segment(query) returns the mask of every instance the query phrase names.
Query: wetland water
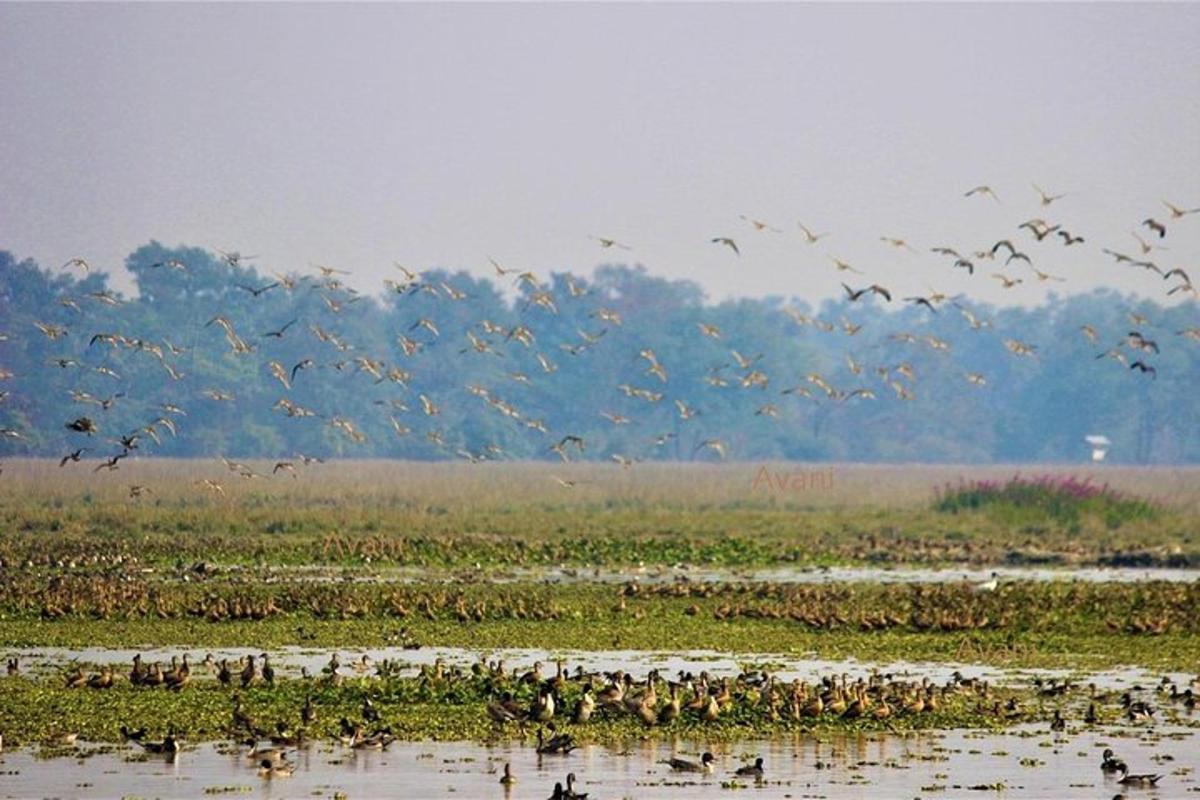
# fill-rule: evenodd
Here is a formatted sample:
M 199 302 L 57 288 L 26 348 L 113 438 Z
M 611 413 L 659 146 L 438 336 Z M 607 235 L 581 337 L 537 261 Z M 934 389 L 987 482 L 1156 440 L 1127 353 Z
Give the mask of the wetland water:
M 90 798 L 142 797 L 204 798 L 219 797 L 292 798 L 328 797 L 340 791 L 347 798 L 499 798 L 503 800 L 545 800 L 569 770 L 577 773 L 577 789 L 593 800 L 726 797 L 734 781 L 756 798 L 869 798 L 888 797 L 1111 798 L 1123 788 L 1099 769 L 1102 749 L 1110 746 L 1137 773 L 1164 773 L 1159 789 L 1127 789 L 1129 797 L 1159 798 L 1193 796 L 1200 788 L 1193 770 L 1200 754 L 1193 730 L 1179 727 L 1091 729 L 1054 734 L 1042 726 L 1022 726 L 1004 732 L 962 731 L 813 737 L 808 735 L 733 743 L 634 741 L 617 748 L 585 746 L 568 756 L 538 756 L 532 746 L 516 743 L 488 746 L 461 743 L 395 742 L 385 752 L 353 750 L 334 744 L 312 744 L 290 756 L 297 767 L 292 777 L 263 779 L 243 753 L 227 746 L 201 745 L 170 759 L 142 756 L 140 749 L 80 744 L 75 753 L 45 761 L 29 750 L 0 753 L 0 798 L 67 797 Z M 715 771 L 708 776 L 672 772 L 662 761 L 676 754 L 693 759 L 706 748 L 716 755 Z M 731 776 L 733 770 L 761 755 L 767 775 L 762 783 Z M 508 790 L 498 783 L 505 762 L 510 762 L 518 782 Z
M 679 672 L 708 672 L 716 676 L 736 675 L 747 667 L 768 666 L 778 681 L 803 680 L 813 682 L 824 676 L 846 674 L 853 679 L 877 671 L 915 682 L 925 678 L 935 683 L 945 683 L 957 670 L 966 677 L 986 680 L 999 685 L 1024 685 L 1036 678 L 1075 678 L 1077 682 L 1093 682 L 1101 689 L 1126 690 L 1136 686 L 1153 687 L 1165 676 L 1185 686 L 1195 674 L 1154 671 L 1131 667 L 1087 673 L 1061 669 L 1012 669 L 943 662 L 898 662 L 878 663 L 853 659 L 830 660 L 769 653 L 739 654 L 703 650 L 664 652 L 624 650 L 592 651 L 523 649 L 478 650 L 431 646 L 413 650 L 394 647 L 338 651 L 342 665 L 338 672 L 348 678 L 358 675 L 352 665 L 365 654 L 376 664 L 386 659 L 401 663 L 400 675 L 411 675 L 441 660 L 445 665 L 467 667 L 481 660 L 503 660 L 509 668 L 527 668 L 538 660 L 551 667 L 560 658 L 572 670 L 579 666 L 586 672 L 610 672 L 621 669 L 640 676 L 655 668 L 668 677 Z M 189 652 L 194 665 L 210 652 L 216 660 L 229 659 L 231 663 L 249 654 L 257 657 L 263 651 L 251 648 L 193 648 L 165 646 L 130 649 L 44 647 L 6 650 L 5 656 L 18 656 L 26 672 L 42 676 L 61 672 L 65 664 L 112 665 L 120 672 L 127 672 L 134 656 L 140 653 L 145 663 L 164 663 Z M 270 650 L 272 664 L 280 676 L 298 677 L 303 669 L 318 675 L 329 663 L 333 650 L 290 647 Z M 206 679 L 202 667 L 195 667 L 197 679 Z
M 262 571 L 234 566 L 220 568 L 228 578 L 251 574 L 262 582 L 307 580 L 314 582 L 405 582 L 424 583 L 434 580 L 456 583 L 479 581 L 491 583 L 542 581 L 556 583 L 591 582 L 618 583 L 622 582 L 663 583 L 677 581 L 708 582 L 761 582 L 810 584 L 833 583 L 976 583 L 987 581 L 994 571 L 1001 581 L 1016 582 L 1080 581 L 1090 583 L 1194 582 L 1200 580 L 1200 569 L 1145 567 L 1046 567 L 955 568 L 794 567 L 753 569 L 729 569 L 688 566 L 663 566 L 612 568 L 556 567 L 480 571 L 459 570 L 440 573 L 426 569 L 404 568 L 368 568 L 338 569 L 326 567 L 273 567 Z

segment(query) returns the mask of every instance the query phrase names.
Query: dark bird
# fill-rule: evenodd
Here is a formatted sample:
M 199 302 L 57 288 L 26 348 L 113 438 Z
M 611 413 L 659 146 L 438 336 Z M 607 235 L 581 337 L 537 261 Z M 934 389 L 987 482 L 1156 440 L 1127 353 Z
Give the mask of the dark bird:
M 282 338 L 285 332 L 298 321 L 298 317 L 285 324 L 283 327 L 275 331 L 269 331 L 263 334 L 266 337 Z
M 1157 371 L 1155 367 L 1148 365 L 1141 359 L 1130 364 L 1129 367 L 1132 370 L 1136 369 L 1143 373 L 1149 373 L 1153 379 L 1156 379 Z
M 752 765 L 743 766 L 735 771 L 735 775 L 742 777 L 762 778 L 764 776 L 763 759 L 759 756 Z
M 953 265 L 954 268 L 964 268 L 968 270 L 969 274 L 973 275 L 974 269 L 974 264 L 970 260 L 963 258 L 958 258 Z
M 1079 236 L 1074 236 L 1065 230 L 1058 230 L 1057 235 L 1064 240 L 1064 246 L 1071 246 L 1075 244 L 1082 243 L 1085 241 L 1083 237 Z
M 862 289 L 855 290 L 843 283 L 842 285 L 850 302 L 856 302 L 865 294 L 869 292 L 880 295 L 890 302 L 892 299 L 890 292 L 885 288 L 877 284 L 873 284 Z
M 740 256 L 740 251 L 736 243 L 732 238 L 726 237 L 716 237 L 711 239 L 711 242 L 729 247 L 736 255 Z
M 118 462 L 127 456 L 128 452 L 127 450 L 111 457 L 97 466 L 93 471 L 97 472 L 103 469 L 111 471 L 118 469 Z
M 924 297 L 908 297 L 903 300 L 918 305 L 925 305 L 932 313 L 937 313 L 937 309 L 929 299 Z
M 90 418 L 83 416 L 69 422 L 64 426 L 68 429 L 77 432 L 84 433 L 90 436 L 97 432 L 97 427 L 94 422 Z
M 1142 223 L 1143 226 L 1148 228 L 1157 233 L 1160 239 L 1165 237 L 1167 227 L 1153 218 L 1147 218 Z
M 291 381 L 294 383 L 297 372 L 302 369 L 306 369 L 315 366 L 313 360 L 306 358 L 297 363 L 291 370 Z
M 63 456 L 59 463 L 60 468 L 64 466 L 68 462 L 79 462 L 83 453 L 89 451 L 89 448 L 79 448 L 73 452 Z
M 281 284 L 277 281 L 262 287 L 257 288 L 241 284 L 236 284 L 238 288 L 248 292 L 256 298 L 268 291 L 279 286 Z
M 1015 254 L 1017 252 L 1014 246 L 1010 240 L 1004 239 L 1006 240 L 1001 240 L 995 243 L 991 249 L 991 255 L 996 255 L 998 250 L 1002 247 L 1007 248 L 1011 254 Z

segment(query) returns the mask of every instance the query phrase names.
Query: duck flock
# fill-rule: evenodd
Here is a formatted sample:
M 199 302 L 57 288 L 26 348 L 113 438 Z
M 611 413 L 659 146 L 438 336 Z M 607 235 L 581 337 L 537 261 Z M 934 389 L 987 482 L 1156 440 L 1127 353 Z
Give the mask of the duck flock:
M 976 727 L 1025 723 L 1043 725 L 1058 736 L 1106 724 L 1152 728 L 1163 714 L 1172 720 L 1195 711 L 1200 674 L 1183 686 L 1166 676 L 1155 686 L 1135 685 L 1123 693 L 1065 679 L 1035 677 L 1027 691 L 998 686 L 955 670 L 944 683 L 876 671 L 852 679 L 846 673 L 825 675 L 814 681 L 780 679 L 767 669 L 746 669 L 736 675 L 719 676 L 682 670 L 669 678 L 652 668 L 640 679 L 625 671 L 587 672 L 559 660 L 552 674 L 538 661 L 529 668 L 508 668 L 503 660 L 477 661 L 467 667 L 447 665 L 440 657 L 413 677 L 402 677 L 403 663 L 385 658 L 376 663 L 367 653 L 345 663 L 336 651 L 317 675 L 303 667 L 298 678 L 278 676 L 268 654 L 231 660 L 208 654 L 195 670 L 188 653 L 173 657 L 168 668 L 135 655 L 127 672 L 107 665 L 89 674 L 75 664 L 63 677 L 67 689 L 103 692 L 122 682 L 147 691 L 193 692 L 196 679 L 227 690 L 231 709 L 223 733 L 243 747 L 247 766 L 265 778 L 287 778 L 297 768 L 289 753 L 315 743 L 311 732 L 329 712 L 320 698 L 327 688 L 359 687 L 357 715 L 340 714 L 333 744 L 354 750 L 385 750 L 397 739 L 389 722 L 399 683 L 412 682 L 423 697 L 478 697 L 496 735 L 507 729 L 526 737 L 532 730 L 538 756 L 568 758 L 578 747 L 574 734 L 597 722 L 630 720 L 644 730 L 685 723 L 688 737 L 704 740 L 706 726 L 718 737 L 721 724 L 760 722 L 805 731 L 821 723 L 868 724 L 892 732 L 936 723 L 938 713 L 952 707 L 974 714 Z M 672 757 L 660 763 L 664 774 L 722 775 L 734 779 L 764 780 L 769 767 L 760 756 L 735 768 L 724 768 L 710 751 L 696 758 Z M 242 694 L 250 689 L 271 694 L 289 679 L 301 681 L 303 701 L 284 719 L 260 719 L 249 711 Z M 161 739 L 151 738 L 147 729 L 122 725 L 121 737 L 150 753 L 174 759 L 184 748 L 183 737 L 170 728 Z M 1121 787 L 1155 787 L 1164 774 L 1136 771 L 1107 748 L 1098 767 Z M 551 800 L 587 797 L 576 790 L 574 771 L 552 789 Z M 48 745 L 73 746 L 79 733 L 64 730 Z M 507 763 L 499 782 L 509 787 L 518 779 Z M 19 676 L 22 669 L 15 656 L 6 662 L 9 677 Z
M 320 425 L 347 446 L 366 441 L 365 429 L 384 423 L 395 437 L 424 440 L 436 456 L 479 462 L 508 458 L 505 446 L 477 432 L 448 431 L 437 423 L 444 407 L 472 403 L 471 414 L 490 414 L 537 442 L 532 451 L 564 461 L 599 457 L 627 466 L 661 452 L 687 429 L 682 457 L 736 457 L 735 445 L 721 428 L 710 428 L 703 413 L 707 400 L 672 387 L 671 375 L 685 365 L 670 363 L 648 341 L 627 356 L 640 365 L 645 380 L 593 388 L 598 397 L 612 395 L 612 405 L 599 414 L 614 430 L 638 423 L 641 404 L 672 409 L 672 429 L 643 430 L 627 453 L 590 445 L 583 432 L 527 412 L 513 395 L 553 381 L 560 362 L 609 345 L 605 336 L 623 324 L 622 314 L 573 276 L 547 278 L 491 260 L 496 279 L 512 282 L 523 299 L 516 322 L 506 325 L 453 313 L 424 313 L 396 332 L 391 353 L 374 352 L 337 332 L 338 325 L 364 296 L 345 283 L 346 271 L 321 265 L 315 275 L 279 273 L 260 283 L 245 254 L 220 252 L 234 282 L 228 289 L 229 310 L 207 319 L 197 337 L 223 337 L 230 359 L 270 376 L 282 393 L 270 409 L 297 424 Z M 152 452 L 165 438 L 183 434 L 192 402 L 234 404 L 238 386 L 205 386 L 196 397 L 177 396 L 148 408 L 144 424 L 129 430 L 112 430 L 105 418 L 115 406 L 133 401 L 134 387 L 107 361 L 95 365 L 93 352 L 132 353 L 137 362 L 159 367 L 168 392 L 194 364 L 196 343 L 148 340 L 118 326 L 97 330 L 90 321 L 95 306 L 118 310 L 125 301 L 108 289 L 58 297 L 70 321 L 37 321 L 30 331 L 0 330 L 4 341 L 40 335 L 62 349 L 50 365 L 102 382 L 104 389 L 74 388 L 70 399 L 83 408 L 62 421 L 68 444 L 59 457 L 62 468 L 89 460 L 93 471 L 117 471 L 131 454 Z M 1163 202 L 1162 213 L 1131 220 L 1133 247 L 1103 246 L 1054 219 L 1058 208 L 1071 199 L 1037 188 L 1029 203 L 1039 213 L 973 248 L 938 244 L 922 249 L 945 261 L 945 270 L 1010 289 L 1021 284 L 1055 285 L 1064 279 L 1039 266 L 1056 258 L 1055 249 L 1095 249 L 1095 256 L 1155 278 L 1166 297 L 1198 296 L 1179 253 L 1164 249 L 1173 229 L 1199 224 L 1200 209 Z M 782 404 L 801 398 L 821 404 L 914 399 L 920 377 L 909 358 L 874 365 L 848 357 L 849 371 L 836 377 L 812 371 L 798 379 L 769 370 L 753 342 L 731 341 L 716 322 L 699 321 L 694 330 L 676 332 L 713 341 L 729 355 L 703 369 L 704 391 L 763 390 L 747 407 L 756 418 L 779 419 Z M 830 251 L 830 281 L 840 282 L 847 307 L 876 303 L 909 305 L 933 316 L 951 308 L 964 319 L 964 335 L 989 335 L 990 322 L 960 296 L 937 291 L 907 297 Z M 1157 356 L 1168 344 L 1144 315 L 1129 311 L 1120 331 L 1083 323 L 1077 333 L 1094 346 L 1097 367 L 1114 362 L 1140 380 L 1158 379 Z M 382 419 L 370 421 L 301 405 L 291 391 L 300 383 L 318 380 L 320 375 L 346 374 L 404 389 L 401 398 L 375 401 Z M 492 360 L 497 386 L 472 382 L 453 392 L 423 384 L 422 367 L 447 357 L 446 341 L 457 356 Z M 396 278 L 384 280 L 384 291 L 400 304 L 416 295 L 437 308 L 451 308 L 469 296 L 449 282 L 397 265 Z M 949 351 L 955 342 L 914 329 L 888 331 L 885 340 L 917 350 Z M 264 329 L 254 318 L 254 304 L 281 294 L 289 295 L 295 312 Z M 785 308 L 796 324 L 854 337 L 870 320 L 834 322 Z M 551 323 L 567 304 L 580 304 L 571 314 L 590 323 L 568 337 L 550 338 Z M 177 257 L 150 264 L 148 270 L 187 286 L 189 265 Z M 1032 359 L 1049 345 L 1008 336 L 1001 343 L 1013 359 Z M 16 449 L 29 445 L 33 432 L 10 415 L 0 432 Z M 744 237 L 721 235 L 710 240 L 736 260 L 754 248 Z M 749 237 L 794 235 L 764 220 L 741 216 Z M 289 475 L 319 459 L 299 453 L 276 461 L 269 473 Z M 982 184 L 967 191 L 961 203 L 1000 202 L 993 188 Z M 823 248 L 827 235 L 800 224 L 798 247 Z M 918 252 L 906 238 L 884 235 L 878 245 L 883 252 Z M 245 479 L 268 477 L 243 463 L 225 459 L 229 471 Z M 1200 325 L 1164 333 L 1174 339 L 1200 343 Z M 967 386 L 987 386 L 990 375 L 969 368 L 960 376 Z M 287 357 L 298 337 L 312 337 L 302 357 Z M 602 250 L 633 248 L 612 238 L 594 237 Z M 19 399 L 15 389 L 0 391 L 0 410 Z M 63 266 L 89 273 L 89 260 L 78 256 Z M 21 377 L 0 366 L 0 386 Z M 205 480 L 205 489 L 223 493 L 220 481 Z M 69 342 L 86 340 L 85 359 Z M 134 483 L 129 494 L 140 497 L 150 490 Z

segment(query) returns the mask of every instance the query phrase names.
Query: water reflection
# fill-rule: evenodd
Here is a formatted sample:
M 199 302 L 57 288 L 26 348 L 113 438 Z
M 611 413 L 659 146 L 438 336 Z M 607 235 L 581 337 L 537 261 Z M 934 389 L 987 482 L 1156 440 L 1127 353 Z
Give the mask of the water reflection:
M 126 761 L 132 750 L 105 748 L 90 755 L 87 743 L 80 745 L 80 757 L 41 761 L 28 750 L 0 754 L 0 798 L 128 796 L 298 798 L 344 793 L 348 797 L 442 798 L 446 797 L 544 800 L 570 770 L 578 776 L 577 789 L 593 798 L 670 798 L 674 800 L 721 797 L 732 783 L 754 788 L 754 798 L 994 797 L 1002 785 L 1004 798 L 1110 798 L 1122 788 L 1099 770 L 1101 749 L 1112 746 L 1136 771 L 1167 774 L 1158 790 L 1136 792 L 1141 797 L 1179 797 L 1199 790 L 1193 772 L 1200 755 L 1191 730 L 1163 726 L 1155 731 L 1114 728 L 1052 734 L 1043 727 L 1028 726 L 1004 732 L 960 731 L 898 735 L 873 733 L 814 736 L 805 734 L 741 743 L 644 740 L 613 748 L 586 746 L 567 757 L 538 756 L 531 747 L 516 742 L 493 746 L 456 743 L 396 743 L 384 752 L 353 750 L 326 744 L 311 745 L 291 756 L 298 767 L 291 778 L 262 778 L 243 753 L 210 744 L 186 750 L 173 763 L 160 758 Z M 675 755 L 696 759 L 707 749 L 717 757 L 713 775 L 673 773 L 663 762 Z M 761 784 L 731 777 L 734 769 L 763 756 L 767 776 Z M 505 763 L 510 762 L 518 783 L 507 789 L 498 782 Z

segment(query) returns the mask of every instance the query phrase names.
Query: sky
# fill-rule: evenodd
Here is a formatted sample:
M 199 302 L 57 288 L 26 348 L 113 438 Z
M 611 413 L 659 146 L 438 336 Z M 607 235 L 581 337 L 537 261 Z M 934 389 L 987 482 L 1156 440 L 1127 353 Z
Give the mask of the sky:
M 337 5 L 3 4 L 0 17 L 0 248 L 53 267 L 80 256 L 128 286 L 118 267 L 129 252 L 149 240 L 241 251 L 263 269 L 311 271 L 318 262 L 351 270 L 358 289 L 377 291 L 398 264 L 491 273 L 488 258 L 528 270 L 588 272 L 600 263 L 639 263 L 655 274 L 699 281 L 711 299 L 775 295 L 819 299 L 873 281 L 914 294 L 931 288 L 997 302 L 1036 303 L 1047 295 L 1109 286 L 1165 300 L 1163 280 L 1100 255 L 1101 246 L 1138 255 L 1131 233 L 1147 215 L 1169 223 L 1156 263 L 1200 270 L 1200 214 L 1172 221 L 1161 201 L 1200 207 L 1200 4 L 943 5 L 575 4 Z M 928 250 L 940 244 L 975 251 L 1007 236 L 1027 246 L 1036 266 L 1066 281 L 1034 280 L 1004 291 L 986 261 L 973 277 Z M 1036 244 L 1015 225 L 1042 216 L 1086 238 L 1084 245 Z M 799 234 L 798 220 L 829 236 L 811 246 Z M 962 194 L 980 183 L 993 186 L 1001 201 Z M 1066 196 L 1043 209 L 1032 185 Z M 592 236 L 613 237 L 632 249 L 602 249 Z M 836 272 L 829 258 L 845 259 L 865 275 Z M 756 232 L 740 215 L 761 219 L 780 230 Z M 916 253 L 882 243 L 880 236 L 904 237 Z M 709 240 L 732 236 L 742 255 Z

